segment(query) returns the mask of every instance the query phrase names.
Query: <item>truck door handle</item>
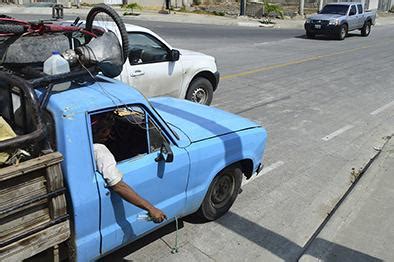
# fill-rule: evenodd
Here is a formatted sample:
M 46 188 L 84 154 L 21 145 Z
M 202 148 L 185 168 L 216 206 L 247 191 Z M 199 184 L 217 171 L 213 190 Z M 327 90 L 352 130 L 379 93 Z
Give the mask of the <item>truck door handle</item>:
M 132 77 L 140 76 L 145 74 L 144 71 L 140 70 L 136 70 L 130 73 L 131 78 Z

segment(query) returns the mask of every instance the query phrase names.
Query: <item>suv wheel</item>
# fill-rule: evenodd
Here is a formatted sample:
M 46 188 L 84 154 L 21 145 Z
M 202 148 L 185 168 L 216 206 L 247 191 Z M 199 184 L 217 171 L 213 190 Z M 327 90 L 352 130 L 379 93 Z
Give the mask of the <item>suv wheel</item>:
M 210 81 L 207 79 L 203 77 L 198 77 L 192 81 L 190 85 L 186 95 L 186 99 L 191 101 L 194 102 L 207 105 L 210 105 L 212 101 L 213 95 L 213 87 Z
M 346 24 L 343 25 L 342 26 L 341 24 L 340 29 L 338 33 L 338 40 L 344 40 L 348 32 L 348 28 Z

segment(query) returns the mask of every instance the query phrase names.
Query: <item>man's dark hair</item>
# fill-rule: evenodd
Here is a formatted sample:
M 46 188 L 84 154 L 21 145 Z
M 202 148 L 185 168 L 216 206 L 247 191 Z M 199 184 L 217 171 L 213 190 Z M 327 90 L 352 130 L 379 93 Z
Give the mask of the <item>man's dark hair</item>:
M 96 115 L 92 116 L 91 119 L 92 130 L 93 136 L 93 140 L 95 140 L 97 138 L 97 134 L 103 129 L 112 127 L 114 123 L 114 119 L 109 114 L 103 113 L 105 114 Z

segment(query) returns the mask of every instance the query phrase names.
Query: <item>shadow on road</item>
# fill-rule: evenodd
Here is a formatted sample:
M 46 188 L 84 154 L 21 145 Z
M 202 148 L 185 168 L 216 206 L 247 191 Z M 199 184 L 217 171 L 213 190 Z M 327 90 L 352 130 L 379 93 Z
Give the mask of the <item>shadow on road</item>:
M 259 225 L 230 211 L 224 216 L 215 222 L 248 240 L 253 242 L 262 248 L 277 256 L 285 261 L 297 261 L 297 258 L 304 254 L 311 256 L 319 260 L 326 261 L 338 261 L 379 262 L 383 260 L 350 248 L 323 239 L 317 238 L 313 241 L 314 249 L 307 249 L 297 244 L 283 236 Z M 175 231 L 175 223 L 170 223 L 162 228 L 124 247 L 99 261 L 123 261 L 123 257 L 127 256 L 146 246 L 162 237 Z M 205 222 L 189 215 L 185 220 L 191 223 L 200 224 Z M 179 229 L 184 227 L 183 221 L 179 220 Z M 170 255 L 170 248 L 168 252 Z
M 307 38 L 305 34 L 303 34 L 301 35 L 295 36 L 295 38 L 302 39 L 306 39 L 311 41 L 315 40 L 316 41 L 326 40 L 331 41 L 340 41 L 333 36 L 323 35 L 317 35 L 313 38 Z M 359 37 L 361 37 L 362 36 L 358 33 L 348 33 L 348 34 L 345 39 L 346 41 L 346 38 Z
M 297 258 L 303 254 L 307 254 L 323 261 L 364 261 L 373 262 L 382 261 L 382 260 L 344 246 L 336 244 L 326 240 L 318 238 L 314 240 L 314 244 L 318 251 L 306 249 L 305 248 L 278 234 L 251 221 L 231 212 L 227 215 L 217 221 L 219 224 L 253 242 L 263 248 L 269 251 L 273 254 L 286 261 L 296 261 Z
M 121 248 L 116 251 L 105 256 L 98 261 L 105 262 L 111 262 L 124 261 L 124 257 L 125 257 L 133 253 L 155 241 L 159 240 L 162 237 L 176 231 L 176 227 L 175 222 L 171 222 L 173 223 L 168 224 L 161 228 L 141 238 Z M 178 221 L 178 226 L 180 230 L 185 226 L 183 222 L 180 218 Z M 168 251 L 170 254 L 170 249 Z

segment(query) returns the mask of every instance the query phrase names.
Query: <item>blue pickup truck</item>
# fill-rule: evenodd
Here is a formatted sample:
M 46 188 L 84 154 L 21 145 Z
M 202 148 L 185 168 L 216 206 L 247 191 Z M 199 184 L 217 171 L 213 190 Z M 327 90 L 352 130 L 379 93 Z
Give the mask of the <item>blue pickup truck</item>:
M 371 26 L 375 24 L 376 13 L 372 11 L 365 11 L 362 3 L 354 2 L 343 2 L 341 3 L 332 3 L 325 5 L 323 9 L 319 13 L 308 18 L 307 19 L 304 26 L 306 31 L 306 36 L 309 38 L 313 38 L 317 35 L 322 34 L 333 36 L 340 40 L 344 40 L 349 31 L 360 30 L 362 36 L 368 36 L 371 30 Z
M 115 80 L 98 75 L 92 80 L 73 82 L 68 90 L 55 92 L 41 87 L 33 88 L 17 77 L 0 71 L 0 113 L 3 123 L 14 136 L 0 141 L 0 151 L 11 152 L 12 144 L 29 152 L 30 156 L 26 160 L 13 165 L 0 167 L 1 215 L 1 261 L 21 260 L 32 256 L 45 249 L 56 249 L 56 254 L 66 254 L 70 260 L 89 261 L 95 260 L 181 217 L 196 213 L 208 221 L 216 219 L 228 211 L 237 197 L 243 179 L 247 179 L 262 169 L 262 158 L 266 140 L 266 131 L 257 123 L 221 110 L 179 99 L 164 97 L 147 100 L 141 93 Z M 160 224 L 137 219 L 146 212 L 123 200 L 108 188 L 101 174 L 96 171 L 93 152 L 92 117 L 105 114 L 114 120 L 111 138 L 106 145 L 115 156 L 118 168 L 124 175 L 124 181 L 167 215 L 168 220 Z

